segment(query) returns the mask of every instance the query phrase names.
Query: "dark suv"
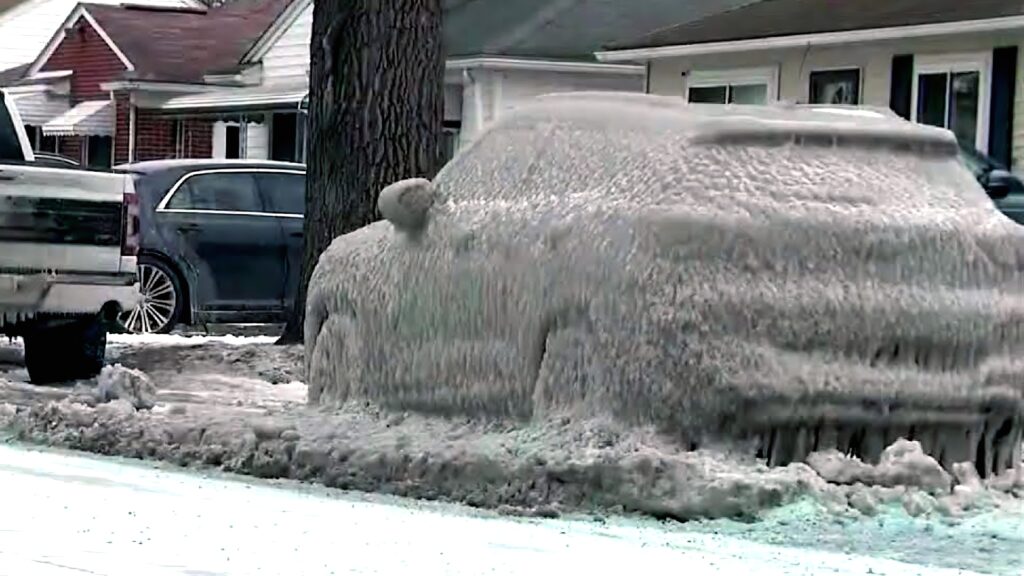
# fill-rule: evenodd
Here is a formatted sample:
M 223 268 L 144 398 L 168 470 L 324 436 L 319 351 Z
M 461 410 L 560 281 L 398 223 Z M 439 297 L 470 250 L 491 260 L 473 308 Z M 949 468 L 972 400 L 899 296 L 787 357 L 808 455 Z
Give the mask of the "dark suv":
M 122 315 L 121 322 L 126 330 L 140 333 L 169 331 L 178 323 L 281 322 L 295 297 L 302 255 L 305 172 L 305 165 L 266 161 L 168 160 L 121 165 L 114 170 L 132 174 L 140 201 L 141 247 L 138 264 L 142 296 L 141 306 Z
M 972 148 L 961 145 L 961 158 L 987 192 L 999 209 L 1010 218 L 1019 223 L 1024 224 L 1024 185 L 1018 177 L 1007 170 L 1005 166 L 996 160 Z

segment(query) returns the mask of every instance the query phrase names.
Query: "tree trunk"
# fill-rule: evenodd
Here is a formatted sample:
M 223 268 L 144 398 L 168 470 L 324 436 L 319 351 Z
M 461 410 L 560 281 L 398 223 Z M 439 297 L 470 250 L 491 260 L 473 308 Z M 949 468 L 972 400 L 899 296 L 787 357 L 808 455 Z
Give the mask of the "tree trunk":
M 377 199 L 382 188 L 401 179 L 416 177 L 432 178 L 442 162 L 444 55 L 441 44 L 442 0 L 318 0 L 314 4 L 311 53 L 306 203 L 304 226 L 305 243 L 302 276 L 292 313 L 279 343 L 296 343 L 302 340 L 306 297 L 309 280 L 320 256 L 333 239 L 378 220 Z

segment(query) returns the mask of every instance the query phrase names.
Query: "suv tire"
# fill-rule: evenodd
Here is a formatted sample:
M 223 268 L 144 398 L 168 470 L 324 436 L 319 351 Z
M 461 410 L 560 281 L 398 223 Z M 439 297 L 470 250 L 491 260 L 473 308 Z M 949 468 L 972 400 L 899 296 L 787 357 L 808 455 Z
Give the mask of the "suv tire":
M 185 303 L 184 292 L 176 272 L 169 267 L 163 260 L 142 254 L 138 259 L 140 289 L 144 300 L 137 310 L 124 311 L 119 317 L 116 330 L 123 333 L 170 333 L 176 326 L 181 318 Z M 150 309 L 144 324 L 140 315 L 146 308 Z
M 106 327 L 98 317 L 39 326 L 29 331 L 23 336 L 25 362 L 32 384 L 52 384 L 74 380 L 91 378 L 99 374 L 104 364 L 107 338 Z

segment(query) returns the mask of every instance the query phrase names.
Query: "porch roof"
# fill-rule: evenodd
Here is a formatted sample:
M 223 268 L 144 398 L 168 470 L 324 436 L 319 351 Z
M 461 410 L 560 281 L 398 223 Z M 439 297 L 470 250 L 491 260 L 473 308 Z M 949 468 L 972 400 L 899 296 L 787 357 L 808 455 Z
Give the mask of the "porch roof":
M 53 119 L 43 125 L 43 131 L 44 135 L 62 136 L 85 135 L 108 136 L 113 134 L 114 118 L 114 109 L 110 100 L 83 101 L 69 110 Z
M 71 107 L 69 96 L 55 93 L 47 89 L 41 89 L 21 90 L 16 88 L 8 90 L 8 95 L 13 98 L 16 103 L 22 121 L 28 125 L 41 126 L 69 111 Z
M 274 109 L 291 108 L 297 110 L 309 91 L 306 86 L 254 86 L 234 88 L 216 88 L 202 93 L 182 95 L 170 98 L 157 106 L 158 110 L 170 113 L 227 113 L 251 111 L 263 109 Z

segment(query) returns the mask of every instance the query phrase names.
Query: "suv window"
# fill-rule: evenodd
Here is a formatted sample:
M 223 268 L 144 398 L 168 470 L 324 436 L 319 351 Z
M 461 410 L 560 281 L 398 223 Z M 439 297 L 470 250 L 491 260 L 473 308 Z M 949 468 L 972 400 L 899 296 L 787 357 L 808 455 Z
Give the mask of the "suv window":
M 305 175 L 289 173 L 276 173 L 268 172 L 256 174 L 268 212 L 280 214 L 299 215 L 304 214 L 305 200 Z
M 203 210 L 225 212 L 260 212 L 264 211 L 257 189 L 255 180 L 252 173 L 231 173 L 211 173 L 192 176 L 183 182 L 165 207 L 171 209 Z
M 8 110 L 5 95 L 0 91 L 0 160 L 13 161 L 11 160 L 22 161 L 26 160 L 19 140 L 18 133 Z

